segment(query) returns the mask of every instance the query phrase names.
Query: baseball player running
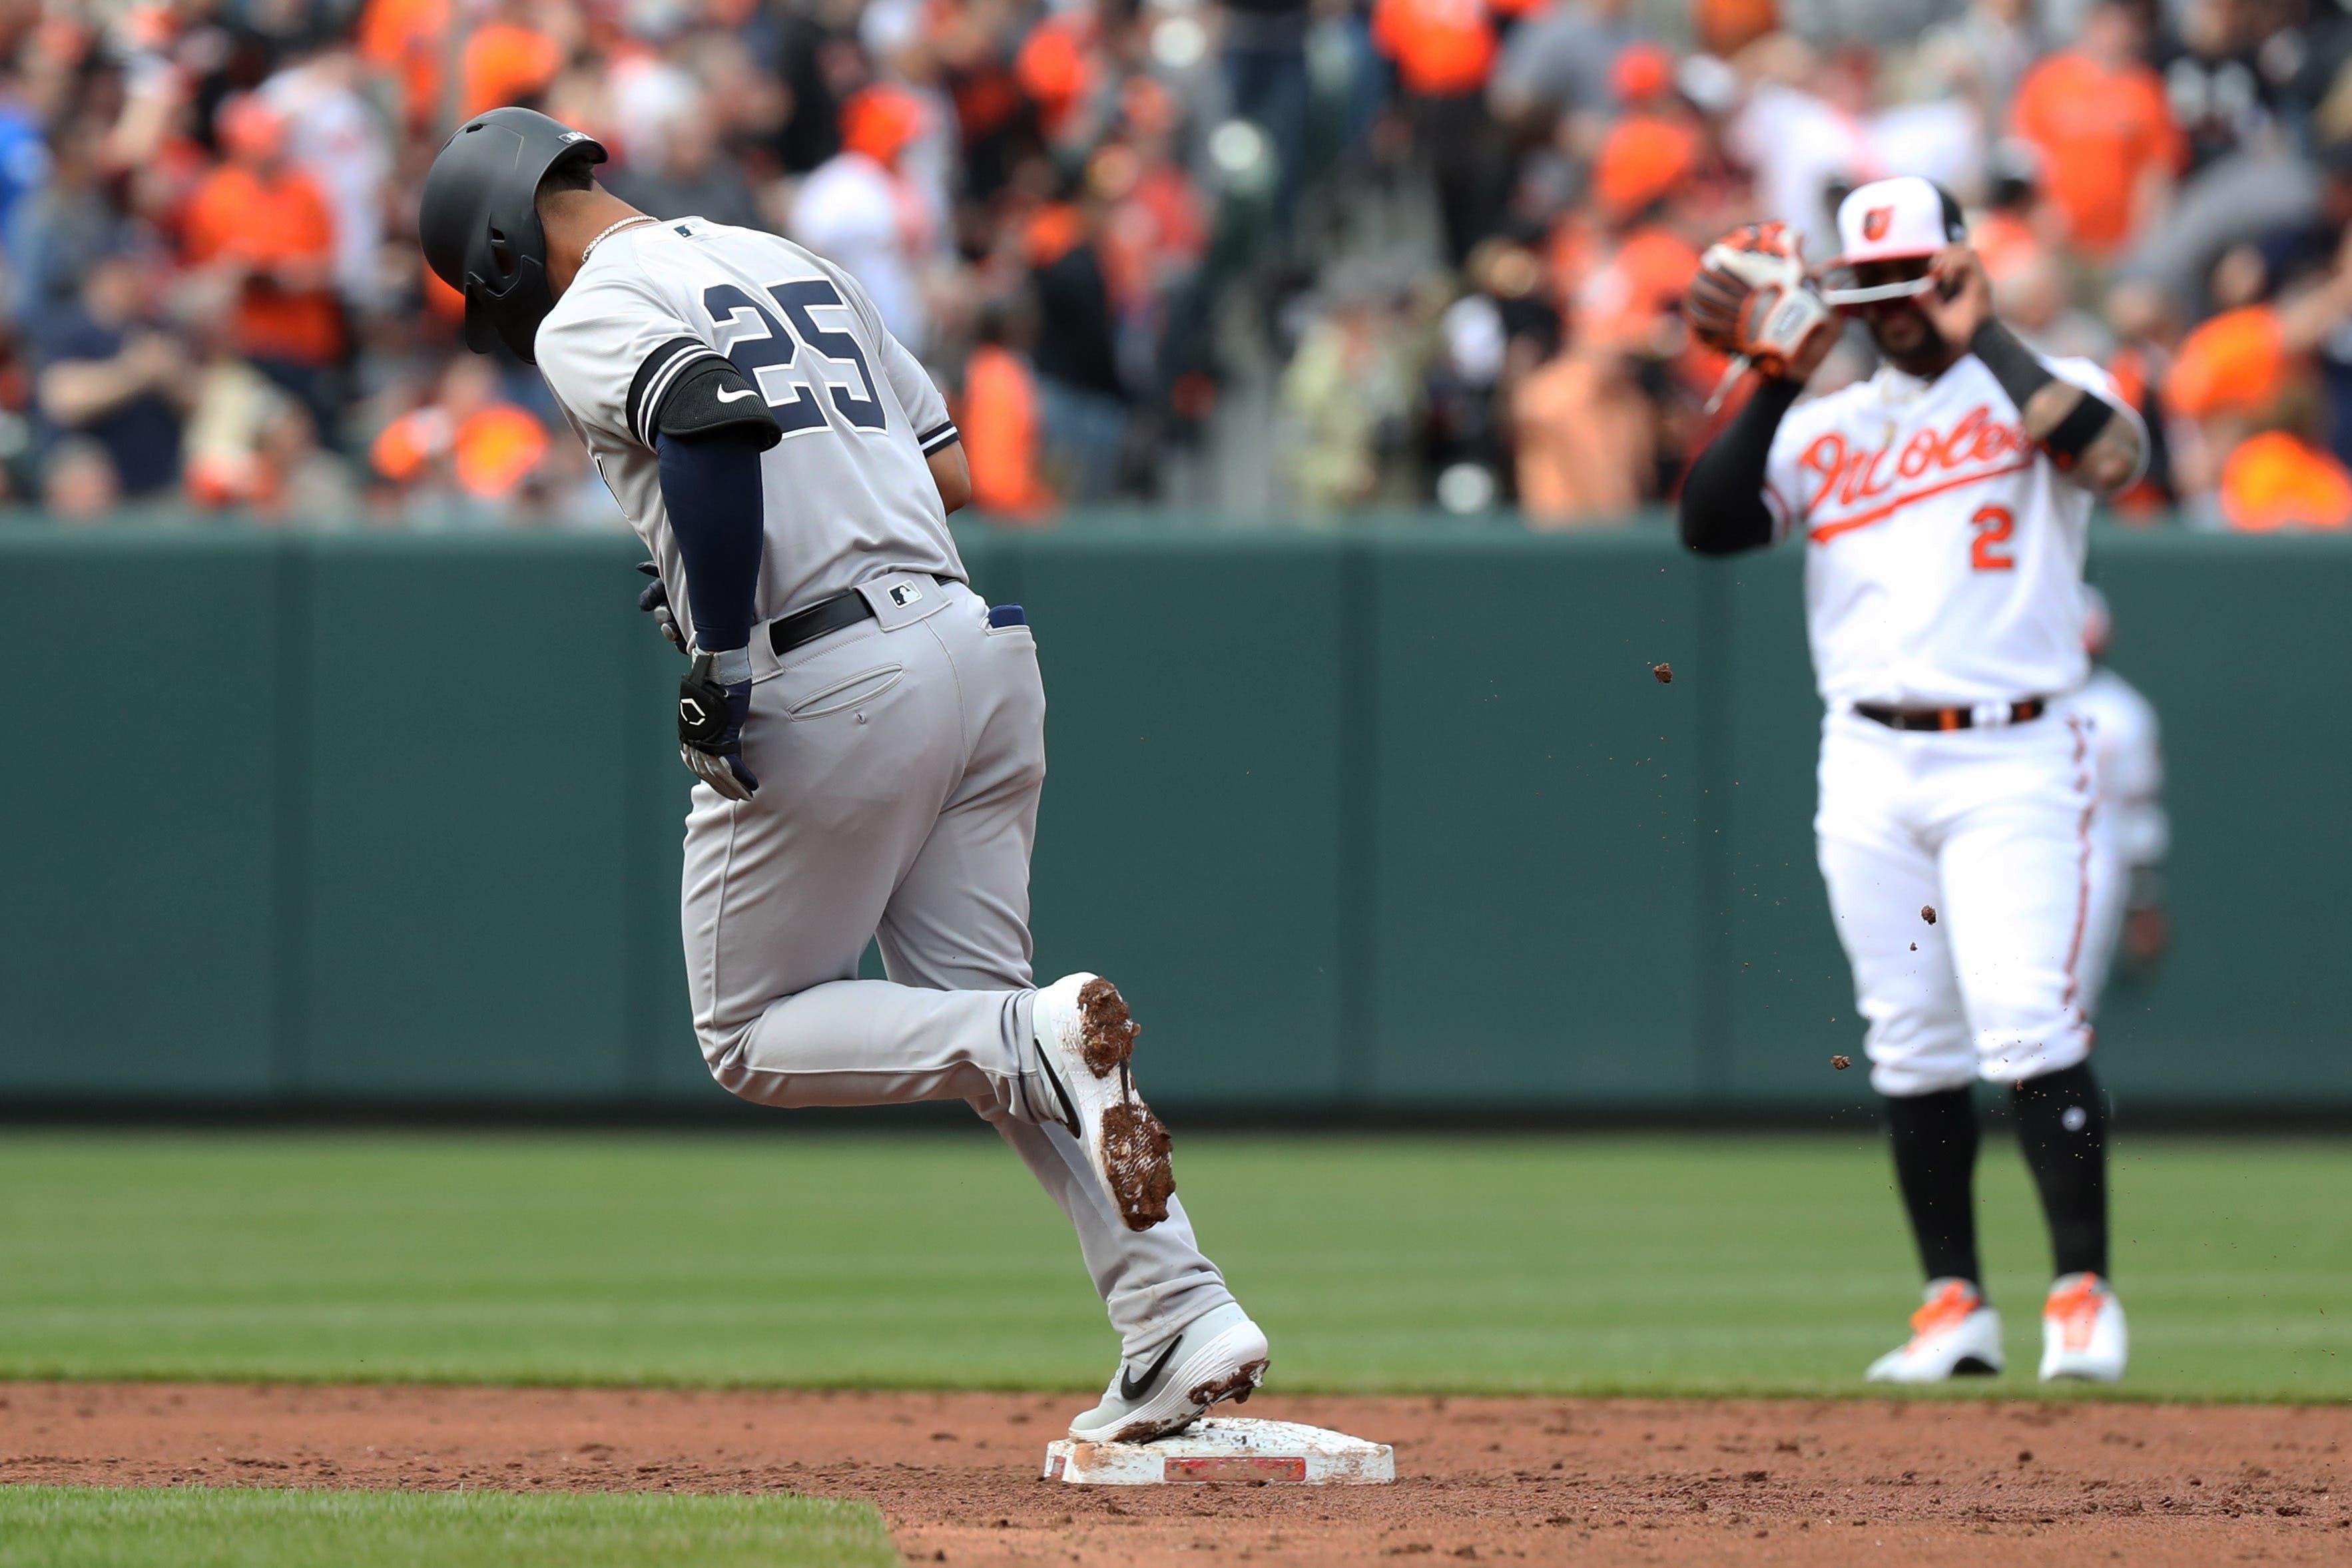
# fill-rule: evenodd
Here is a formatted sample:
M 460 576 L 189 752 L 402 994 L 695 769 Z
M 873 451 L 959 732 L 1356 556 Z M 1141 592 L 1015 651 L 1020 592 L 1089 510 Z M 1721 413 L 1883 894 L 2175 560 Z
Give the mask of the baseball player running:
M 2042 1378 L 2118 1379 L 2126 1354 L 2125 1316 L 2109 1284 L 2104 1105 L 2089 1063 L 2095 993 L 2084 972 L 2099 823 L 2090 725 L 2075 697 L 2085 678 L 2081 576 L 2093 500 L 2131 481 L 2143 461 L 2145 433 L 2101 371 L 2086 361 L 2043 360 L 1992 317 L 1989 284 L 1951 197 L 1924 178 L 1902 177 L 1861 185 L 1837 214 L 1843 253 L 1818 293 L 1780 225 L 1741 229 L 1709 250 L 1685 306 L 1696 332 L 1762 372 L 1755 394 L 1692 465 L 1679 511 L 1685 543 L 1705 555 L 1731 555 L 1795 534 L 1806 542 L 1809 637 L 1825 713 L 1816 822 L 1819 860 L 1855 980 L 1874 1085 L 1886 1099 L 1898 1183 L 1929 1282 L 1910 1339 L 1867 1369 L 1872 1380 L 1915 1383 L 2001 1370 L 2000 1323 L 1983 1290 L 1971 1198 L 1979 1129 L 1969 1086 L 1978 1076 L 2008 1088 L 2053 1243 L 2056 1280 L 2044 1303 Z M 1885 363 L 1874 376 L 1798 407 L 1799 392 L 1839 334 L 1838 309 L 1860 315 Z
M 424 191 L 419 235 L 431 267 L 464 296 L 466 340 L 479 352 L 499 342 L 539 368 L 655 561 L 649 607 L 665 609 L 690 661 L 678 698 L 680 756 L 698 779 L 686 824 L 681 924 L 697 1031 L 711 1073 L 735 1095 L 779 1106 L 864 1105 L 962 1097 L 1000 1131 L 1067 1215 L 1125 1353 L 1101 1402 L 1069 1427 L 1082 1440 L 1142 1440 L 1181 1430 L 1217 1401 L 1246 1398 L 1265 1372 L 1268 1344 L 1201 1249 L 1173 1190 L 1167 1133 L 1135 1092 L 1129 1061 L 1136 1028 L 1116 987 L 1084 972 L 1034 987 L 1026 883 L 1042 778 L 1044 699 L 1035 646 L 1018 606 L 990 607 L 971 590 L 945 520 L 971 493 L 965 458 L 940 394 L 849 275 L 783 238 L 697 219 L 654 220 L 593 182 L 600 144 L 537 112 L 507 107 L 467 121 L 436 157 Z M 859 955 L 877 936 L 889 979 L 858 979 Z

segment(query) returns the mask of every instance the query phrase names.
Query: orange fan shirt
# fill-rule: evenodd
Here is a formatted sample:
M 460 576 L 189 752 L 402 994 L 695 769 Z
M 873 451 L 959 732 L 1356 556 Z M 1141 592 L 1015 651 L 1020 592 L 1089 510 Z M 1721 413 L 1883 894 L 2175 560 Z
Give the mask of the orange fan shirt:
M 328 261 L 333 242 L 332 216 L 323 196 L 308 176 L 289 168 L 266 183 L 244 168 L 230 164 L 215 171 L 196 192 L 186 214 L 184 240 L 189 262 L 199 266 L 227 256 L 260 266 L 293 261 Z M 341 317 L 332 294 L 325 288 L 289 290 L 258 277 L 247 283 L 236 310 L 236 335 L 242 352 L 320 365 L 334 360 L 341 349 Z
M 2352 527 L 2352 476 L 2334 455 L 2306 444 L 2289 434 L 2275 431 L 2256 434 L 2240 444 L 2224 465 L 2219 495 L 2223 517 L 2231 528 L 2245 531 L 2271 531 L 2295 528 L 2338 530 Z
M 1626 222 L 1685 183 L 1696 166 L 1702 150 L 1697 133 L 1686 125 L 1663 116 L 1636 111 L 1622 118 L 1609 131 L 1594 161 L 1592 178 L 1594 192 L 1605 214 L 1613 222 Z
M 1497 51 L 1496 36 L 1485 0 L 1377 0 L 1372 16 L 1372 36 L 1377 47 L 1395 62 L 1402 83 L 1410 92 L 1427 97 L 1453 97 L 1483 90 Z
M 1053 510 L 1055 500 L 1038 473 L 1038 424 L 1034 386 L 1030 372 L 1019 357 L 999 345 L 982 345 L 969 357 L 957 426 L 969 463 L 976 507 L 1000 518 L 1040 520 Z
M 1719 57 L 1729 58 L 1751 43 L 1780 27 L 1779 0 L 1691 0 L 1692 23 L 1702 49 Z
M 514 404 L 492 403 L 475 412 L 451 431 L 447 414 L 436 406 L 415 410 L 388 424 L 374 443 L 371 455 L 378 472 L 396 483 L 408 484 L 446 452 L 450 455 L 457 482 L 468 494 L 489 500 L 510 496 L 537 466 L 549 446 L 546 433 L 537 419 Z
M 563 64 L 562 48 L 556 40 L 535 30 L 510 23 L 494 23 L 478 29 L 467 41 L 462 56 L 463 115 L 469 116 L 535 97 L 552 81 Z
M 441 68 L 445 36 L 449 26 L 449 0 L 369 0 L 359 25 L 358 50 L 363 59 L 381 69 L 397 75 L 404 115 L 413 130 L 430 126 L 440 112 Z
M 540 421 L 520 407 L 500 403 L 481 410 L 467 418 L 458 431 L 456 447 L 456 474 L 460 486 L 469 493 L 483 497 L 501 497 L 512 494 L 535 469 L 548 449 L 548 437 Z
M 2182 342 L 2162 388 L 2169 406 L 2192 419 L 2229 413 L 2259 415 L 2268 412 L 2287 383 L 2291 370 L 2279 316 L 2270 306 L 2252 306 L 2229 311 L 2200 324 Z
M 2143 174 L 2155 166 L 2177 171 L 2186 159 L 2186 143 L 2172 118 L 2160 77 L 2141 66 L 2113 73 L 2082 55 L 2061 54 L 2035 66 L 2021 84 L 2012 110 L 2016 133 L 2036 145 L 2043 154 L 2047 193 L 2065 215 L 2073 240 L 2098 256 L 2109 256 L 2131 236 L 2134 196 Z
M 1700 266 L 1701 255 L 1679 236 L 1664 228 L 1653 226 L 1634 230 L 1586 273 L 1572 302 L 1573 329 L 1579 338 L 1637 350 L 1653 342 L 1659 319 L 1675 308 Z
M 1093 91 L 1099 73 L 1092 54 L 1091 25 L 1071 17 L 1054 17 L 1040 24 L 1028 35 L 1014 57 L 1014 75 L 1021 87 L 1037 107 L 1040 123 L 1049 135 L 1058 135 L 1068 123 L 1075 110 Z

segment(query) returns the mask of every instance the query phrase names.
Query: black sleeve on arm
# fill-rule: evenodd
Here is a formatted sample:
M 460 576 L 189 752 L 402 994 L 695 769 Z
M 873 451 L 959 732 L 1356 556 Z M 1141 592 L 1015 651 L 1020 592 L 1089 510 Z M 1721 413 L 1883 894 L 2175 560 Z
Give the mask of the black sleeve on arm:
M 683 562 L 696 649 L 715 653 L 748 649 L 764 535 L 764 512 L 761 455 L 774 440 L 772 421 L 766 439 L 740 431 L 688 438 L 659 433 L 656 437 L 660 485 L 669 524 Z M 737 678 L 750 679 L 747 666 Z M 735 661 L 725 661 L 732 676 Z
M 1729 555 L 1770 544 L 1774 534 L 1773 518 L 1763 499 L 1768 458 L 1779 424 L 1802 391 L 1802 383 L 1784 378 L 1765 380 L 1740 411 L 1694 461 L 1685 479 L 1679 507 L 1680 535 L 1685 547 L 1703 555 Z
M 661 346 L 642 363 L 630 390 L 626 412 L 631 426 L 656 453 L 665 507 L 686 572 L 688 607 L 698 651 L 733 656 L 723 660 L 722 685 L 749 679 L 748 646 L 765 529 L 761 455 L 782 438 L 780 429 L 762 395 L 729 360 L 698 340 L 681 337 Z
M 2063 470 L 2070 468 L 2118 414 L 2116 406 L 2094 393 L 2066 382 L 2071 403 L 2046 429 L 2034 428 L 2042 411 L 2028 408 L 2037 393 L 2061 380 L 2021 340 L 1997 320 L 1988 318 L 1971 337 L 1968 349 L 1986 366 L 2020 411 L 2028 434 L 2048 452 Z
M 762 451 L 781 439 L 781 430 L 763 396 L 731 362 L 691 339 L 685 341 L 691 348 L 672 357 L 667 373 L 658 369 L 665 350 L 657 350 L 640 370 L 630 392 L 631 414 L 648 445 L 659 435 L 696 438 L 734 434 L 753 440 Z

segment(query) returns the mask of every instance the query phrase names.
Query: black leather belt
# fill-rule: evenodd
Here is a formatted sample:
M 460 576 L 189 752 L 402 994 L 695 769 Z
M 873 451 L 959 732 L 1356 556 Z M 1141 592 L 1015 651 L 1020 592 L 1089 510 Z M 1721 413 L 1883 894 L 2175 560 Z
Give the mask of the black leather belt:
M 1854 713 L 1894 729 L 1905 731 L 1950 731 L 1975 727 L 1978 723 L 1973 706 L 1957 707 L 1902 708 L 1886 705 L 1855 703 Z M 2047 712 L 2048 699 L 2032 698 L 2003 706 L 2006 724 L 2029 722 Z
M 771 622 L 770 639 L 773 652 L 780 656 L 820 637 L 873 617 L 876 612 L 864 594 L 853 589 L 830 597 L 803 610 Z

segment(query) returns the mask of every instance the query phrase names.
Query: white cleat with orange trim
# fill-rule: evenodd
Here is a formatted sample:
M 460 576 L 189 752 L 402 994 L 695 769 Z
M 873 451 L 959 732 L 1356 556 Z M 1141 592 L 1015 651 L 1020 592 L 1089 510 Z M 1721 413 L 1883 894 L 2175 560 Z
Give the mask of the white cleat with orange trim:
M 2000 1314 L 1986 1303 L 1976 1288 L 1965 1280 L 1948 1278 L 1929 1281 L 1922 1307 L 1910 1318 L 1913 1333 L 1908 1343 L 1873 1362 L 1865 1375 L 1870 1382 L 1920 1384 L 1942 1382 L 1956 1375 L 1987 1375 L 2000 1373 L 2004 1364 Z
M 2129 1353 L 2125 1314 L 2114 1291 L 2098 1274 L 2085 1272 L 2062 1276 L 2053 1285 L 2043 1308 L 2044 1349 L 2039 1374 L 2042 1381 L 2069 1379 L 2113 1383 L 2121 1380 Z

